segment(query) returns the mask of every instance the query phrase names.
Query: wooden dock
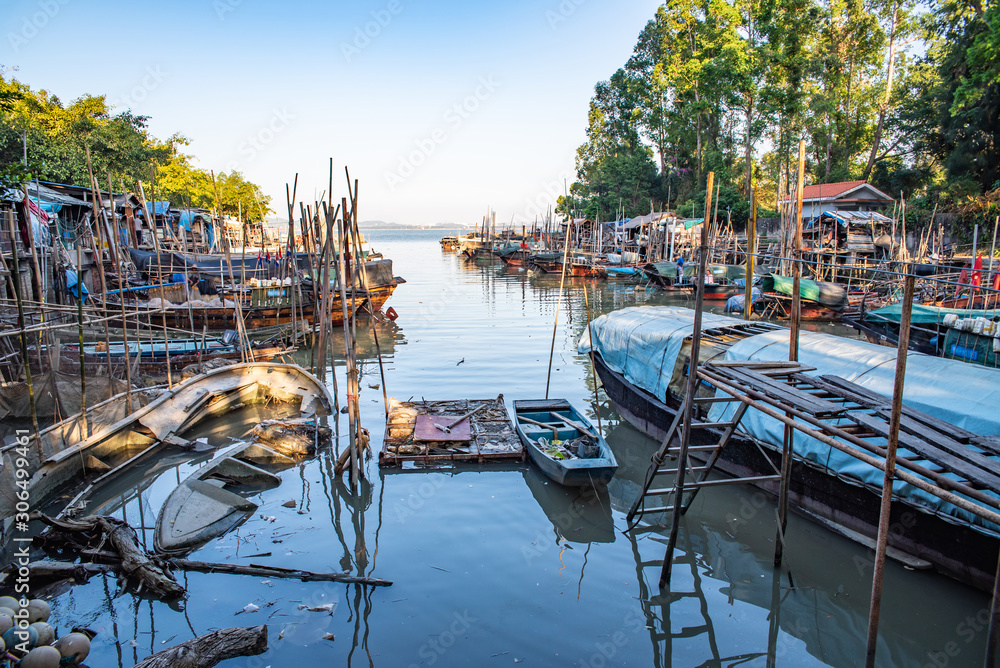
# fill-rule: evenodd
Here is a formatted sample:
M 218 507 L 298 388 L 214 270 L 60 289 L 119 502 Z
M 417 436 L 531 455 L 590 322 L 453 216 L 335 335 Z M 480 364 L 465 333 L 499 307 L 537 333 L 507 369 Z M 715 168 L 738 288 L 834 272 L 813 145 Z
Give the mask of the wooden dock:
M 431 400 L 409 401 L 390 400 L 389 413 L 382 449 L 379 454 L 379 466 L 401 466 L 405 462 L 429 463 L 462 461 L 481 462 L 525 459 L 524 449 L 513 427 L 502 396 L 492 399 Z

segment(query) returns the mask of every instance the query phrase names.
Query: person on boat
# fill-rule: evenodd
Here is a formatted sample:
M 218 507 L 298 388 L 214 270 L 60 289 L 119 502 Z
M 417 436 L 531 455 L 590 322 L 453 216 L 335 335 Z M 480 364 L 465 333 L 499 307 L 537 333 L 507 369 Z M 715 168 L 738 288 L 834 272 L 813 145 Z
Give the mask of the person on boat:
M 715 280 L 714 276 L 709 268 L 706 268 L 705 275 L 705 284 L 715 284 Z
M 684 258 L 680 255 L 676 257 L 677 282 L 679 283 L 683 282 Z

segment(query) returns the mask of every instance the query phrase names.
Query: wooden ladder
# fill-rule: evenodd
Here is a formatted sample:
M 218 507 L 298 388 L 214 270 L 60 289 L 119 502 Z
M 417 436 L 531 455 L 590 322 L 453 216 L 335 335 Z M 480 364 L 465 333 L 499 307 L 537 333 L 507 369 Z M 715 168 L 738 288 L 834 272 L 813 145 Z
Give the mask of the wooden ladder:
M 734 397 L 697 397 L 692 400 L 698 405 L 735 402 L 739 404 L 730 420 L 725 422 L 692 421 L 690 427 L 691 431 L 703 429 L 723 429 L 718 441 L 712 444 L 689 445 L 686 452 L 682 454 L 682 442 L 683 418 L 689 398 L 685 398 L 657 452 L 653 456 L 645 478 L 642 490 L 635 500 L 627 515 L 628 528 L 633 528 L 641 516 L 655 513 L 679 511 L 682 515 L 687 511 L 700 489 L 707 487 L 781 478 L 780 474 L 743 478 L 707 479 L 747 409 L 747 405 Z M 669 487 L 653 486 L 659 476 L 674 475 L 673 485 Z M 664 504 L 646 508 L 646 499 L 652 496 L 669 498 Z M 676 467 L 663 467 L 667 459 L 678 460 Z M 704 462 L 693 461 L 694 453 Z M 683 465 L 685 476 L 677 476 Z M 692 481 L 685 480 L 689 474 Z M 673 444 L 676 436 L 678 445 Z

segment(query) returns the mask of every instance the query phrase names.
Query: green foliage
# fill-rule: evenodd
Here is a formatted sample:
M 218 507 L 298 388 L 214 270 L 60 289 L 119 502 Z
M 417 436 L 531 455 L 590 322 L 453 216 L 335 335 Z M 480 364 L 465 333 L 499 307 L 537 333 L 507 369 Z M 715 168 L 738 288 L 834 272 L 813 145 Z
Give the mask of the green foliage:
M 742 224 L 751 186 L 757 189 L 760 206 L 773 209 L 796 180 L 798 140 L 806 140 L 806 183 L 819 183 L 864 178 L 896 196 L 943 198 L 957 206 L 961 196 L 980 195 L 1000 185 L 1000 5 L 979 0 L 936 0 L 930 5 L 912 0 L 667 0 L 644 27 L 624 68 L 596 86 L 588 117 L 587 140 L 577 151 L 578 182 L 572 187 L 573 209 L 610 216 L 616 200 L 644 210 L 638 202 L 666 203 L 686 215 L 700 216 L 698 201 L 704 201 L 705 174 L 710 170 L 731 201 L 733 220 Z M 651 177 L 637 147 L 647 147 L 657 174 Z
M 109 108 L 104 96 L 85 95 L 67 105 L 44 90 L 36 91 L 12 78 L 8 80 L 0 67 L 0 185 L 17 186 L 31 179 L 87 186 L 90 182 L 90 167 L 100 187 L 106 188 L 109 176 L 114 188 L 138 189 L 138 181 L 144 181 L 147 199 L 169 199 L 173 205 L 212 208 L 215 200 L 210 174 L 190 165 L 191 157 L 179 152 L 189 141 L 179 134 L 162 143 L 148 134 L 147 118 L 127 111 L 115 113 Z M 248 182 L 237 172 L 218 175 L 222 212 L 235 215 L 242 210 L 245 220 L 258 219 L 269 211 L 269 198 L 263 195 L 258 186 Z M 151 170 L 156 172 L 156 193 L 149 190 Z M 22 163 L 26 146 L 29 164 Z

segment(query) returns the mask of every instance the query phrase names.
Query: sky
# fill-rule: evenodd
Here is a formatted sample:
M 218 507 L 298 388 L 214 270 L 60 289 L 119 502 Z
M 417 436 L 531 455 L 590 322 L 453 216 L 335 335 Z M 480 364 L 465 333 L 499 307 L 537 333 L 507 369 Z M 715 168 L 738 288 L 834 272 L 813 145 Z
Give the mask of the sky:
M 345 165 L 359 182 L 359 219 L 414 224 L 478 224 L 491 208 L 500 222 L 531 222 L 543 214 L 574 176 L 575 149 L 584 142 L 589 100 L 596 82 L 607 79 L 628 60 L 638 35 L 659 4 L 650 0 L 516 0 L 494 3 L 387 0 L 352 2 L 233 0 L 128 1 L 122 0 L 5 0 L 0 19 L 0 65 L 21 82 L 56 95 L 66 104 L 84 94 L 105 95 L 115 108 L 149 116 L 149 131 L 162 140 L 178 132 L 191 140 L 185 150 L 198 166 L 218 172 L 237 169 L 272 198 L 271 208 L 286 216 L 286 188 L 298 174 L 297 200 L 313 201 L 328 189 L 331 157 L 334 165 L 334 198 L 346 197 Z

